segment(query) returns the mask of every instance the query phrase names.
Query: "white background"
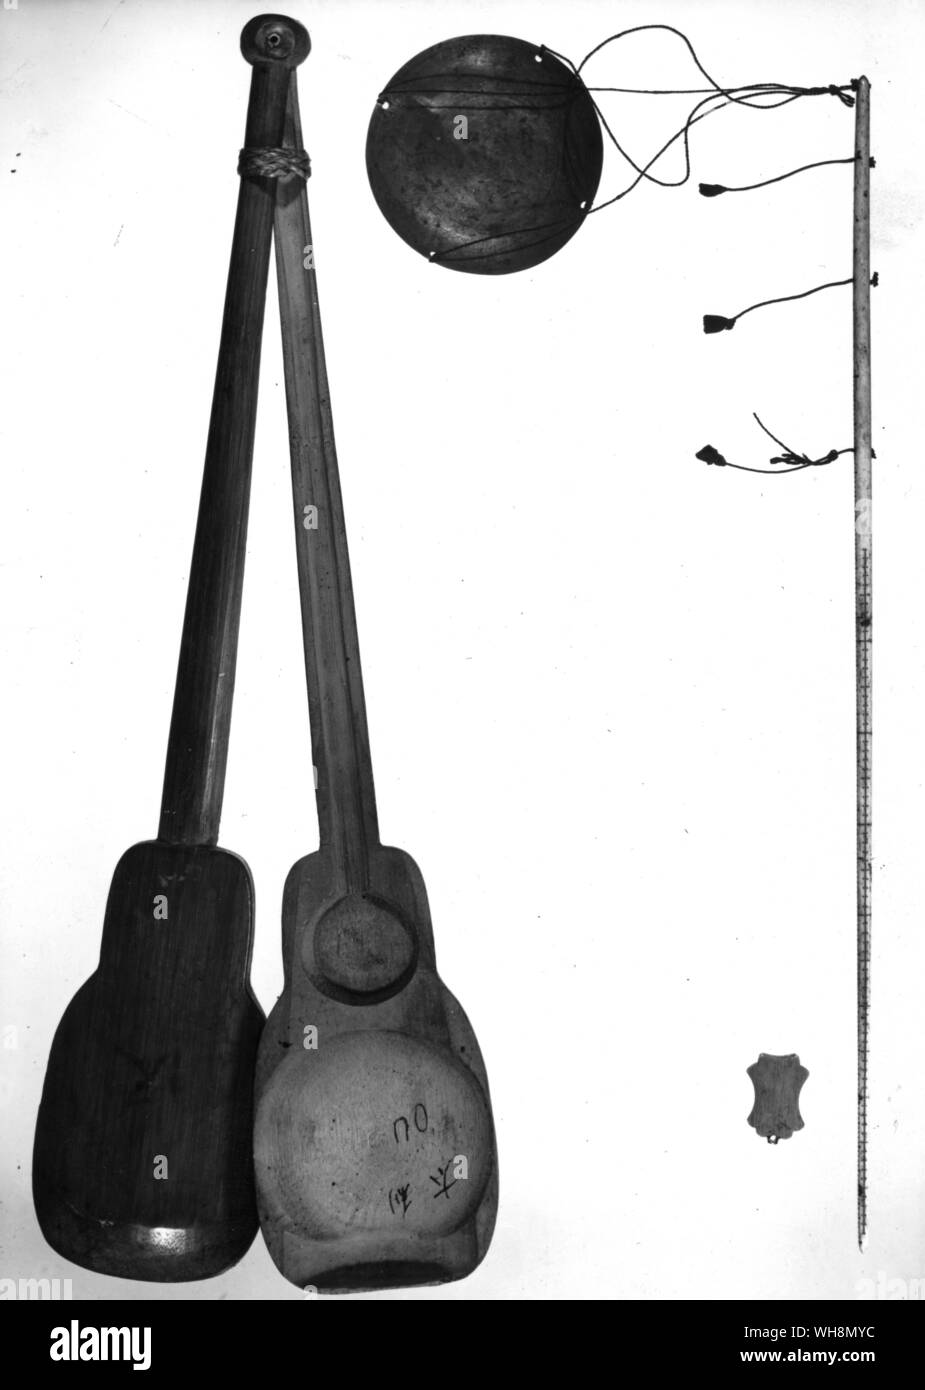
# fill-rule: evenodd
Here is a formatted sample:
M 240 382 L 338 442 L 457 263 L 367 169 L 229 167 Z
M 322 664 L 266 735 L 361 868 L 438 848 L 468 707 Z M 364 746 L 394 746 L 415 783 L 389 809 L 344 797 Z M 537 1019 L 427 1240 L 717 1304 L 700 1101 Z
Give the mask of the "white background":
M 414 855 L 429 887 L 441 974 L 470 1014 L 488 1064 L 502 1167 L 498 1227 L 485 1264 L 462 1284 L 368 1299 L 856 1298 L 861 1278 L 925 1279 L 923 644 L 921 80 L 925 12 L 902 2 L 401 3 L 317 2 L 294 7 L 314 43 L 299 77 L 315 241 L 384 840 Z M 95 966 L 109 877 L 122 850 L 154 835 L 230 246 L 249 73 L 237 45 L 250 3 L 20 3 L 0 16 L 3 662 L 3 1022 L 20 1044 L 2 1051 L 2 1277 L 71 1277 L 75 1297 L 297 1299 L 258 1240 L 236 1269 L 201 1285 L 155 1286 L 102 1278 L 59 1259 L 39 1236 L 28 1186 L 32 1133 L 50 1039 L 67 1002 Z M 579 57 L 616 29 L 650 21 L 682 26 L 720 82 L 842 83 L 865 70 L 873 84 L 875 339 L 876 848 L 870 1250 L 855 1249 L 853 490 L 851 459 L 783 481 L 705 467 L 693 455 L 708 440 L 734 461 L 762 464 L 775 451 L 750 414 L 813 457 L 851 443 L 850 290 L 752 314 L 730 334 L 704 338 L 700 318 L 851 274 L 851 169 L 824 169 L 762 192 L 702 200 L 696 180 L 745 183 L 852 151 L 854 115 L 830 97 L 797 102 L 778 113 L 727 110 L 693 131 L 694 181 L 678 190 L 642 186 L 535 271 L 494 279 L 427 266 L 387 226 L 368 191 L 363 145 L 374 98 L 397 68 L 429 44 L 463 33 L 505 32 Z M 258 894 L 253 986 L 266 1009 L 280 991 L 279 902 L 288 866 L 316 845 L 275 290 L 270 280 L 236 701 L 221 842 L 250 863 Z M 797 1052 L 808 1069 L 801 1134 L 773 1148 L 745 1123 L 754 1096 L 745 1069 L 761 1052 Z M 676 39 L 612 44 L 585 73 L 594 85 L 702 86 Z M 602 98 L 632 153 L 646 157 L 684 120 L 686 98 Z M 627 180 L 616 154 L 606 162 L 602 198 Z

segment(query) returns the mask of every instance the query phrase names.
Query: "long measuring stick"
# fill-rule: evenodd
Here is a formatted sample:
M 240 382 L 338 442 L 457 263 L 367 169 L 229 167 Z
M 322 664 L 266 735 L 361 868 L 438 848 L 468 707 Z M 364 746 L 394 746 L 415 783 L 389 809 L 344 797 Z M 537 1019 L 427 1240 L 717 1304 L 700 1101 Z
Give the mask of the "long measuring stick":
M 868 1227 L 868 1136 L 872 854 L 871 841 L 872 805 L 872 497 L 870 295 L 870 83 L 863 75 L 857 82 L 854 185 L 853 290 L 856 647 L 857 848 L 857 949 L 858 1075 L 858 1239 L 861 1250 L 865 1249 Z

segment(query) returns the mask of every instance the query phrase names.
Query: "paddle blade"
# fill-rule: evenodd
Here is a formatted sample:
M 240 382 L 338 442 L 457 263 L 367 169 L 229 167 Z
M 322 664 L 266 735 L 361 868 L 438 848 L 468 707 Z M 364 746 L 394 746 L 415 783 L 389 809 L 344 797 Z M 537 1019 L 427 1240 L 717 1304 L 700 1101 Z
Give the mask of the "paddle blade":
M 232 1265 L 248 1248 L 257 1230 L 251 1147 L 254 1064 L 264 1016 L 250 992 L 248 978 L 253 931 L 253 885 L 245 862 L 219 849 L 147 842 L 129 849 L 117 866 L 108 898 L 99 967 L 71 1001 L 53 1040 L 37 1122 L 33 1163 L 33 1197 L 40 1226 L 50 1245 L 66 1258 L 98 1272 L 139 1279 L 176 1281 L 211 1277 Z
M 487 1078 L 476 1037 L 462 1008 L 437 975 L 426 890 L 415 862 L 400 850 L 378 847 L 370 854 L 368 891 L 344 894 L 336 864 L 323 850 L 296 863 L 287 880 L 283 908 L 283 935 L 287 974 L 284 991 L 268 1020 L 259 1051 L 256 1088 L 255 1161 L 262 1232 L 276 1267 L 295 1284 L 336 1292 L 442 1283 L 467 1276 L 480 1263 L 490 1242 L 498 1200 L 497 1157 Z

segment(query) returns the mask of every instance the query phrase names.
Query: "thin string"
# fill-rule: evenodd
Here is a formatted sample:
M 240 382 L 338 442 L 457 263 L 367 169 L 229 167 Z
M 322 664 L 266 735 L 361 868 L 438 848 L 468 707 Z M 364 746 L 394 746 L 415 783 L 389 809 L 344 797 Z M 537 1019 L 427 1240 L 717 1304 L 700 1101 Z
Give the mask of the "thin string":
M 639 166 L 622 147 L 594 98 L 590 98 L 603 127 L 617 150 L 638 175 L 625 189 L 603 202 L 597 204 L 588 212 L 598 212 L 624 198 L 645 179 L 662 187 L 679 187 L 688 182 L 691 176 L 689 133 L 692 127 L 708 116 L 715 114 L 732 102 L 743 102 L 742 98 L 715 93 L 696 105 L 681 129 L 674 134 L 644 166 Z M 681 178 L 674 180 L 663 180 L 650 173 L 651 168 L 679 138 L 683 140 L 685 170 Z M 791 93 L 775 103 L 760 103 L 744 102 L 754 109 L 775 109 L 799 98 Z M 719 99 L 720 105 L 711 106 Z M 701 111 L 702 106 L 710 108 Z
M 695 457 L 709 465 L 728 467 L 753 473 L 778 476 L 803 470 L 807 468 L 823 466 L 833 462 L 842 455 L 855 452 L 853 447 L 831 450 L 825 455 L 815 459 L 810 458 L 806 453 L 798 454 L 787 446 L 764 425 L 757 413 L 753 412 L 753 417 L 766 435 L 770 438 L 784 451 L 781 456 L 773 457 L 769 460 L 771 467 L 763 468 L 732 463 L 711 445 L 707 445 L 697 452 Z M 784 465 L 783 469 L 773 465 Z
M 430 253 L 429 262 L 436 263 L 469 252 L 472 247 L 540 232 L 548 234 L 529 244 L 536 246 L 580 225 L 586 217 L 600 211 L 625 197 L 645 179 L 663 187 L 680 187 L 691 178 L 690 131 L 695 124 L 731 104 L 744 105 L 756 110 L 776 109 L 804 96 L 835 95 L 845 106 L 853 106 L 852 84 L 802 87 L 773 83 L 760 83 L 724 89 L 704 68 L 688 38 L 673 26 L 654 24 L 634 27 L 605 39 L 587 54 L 577 66 L 571 59 L 544 44 L 540 50 L 566 64 L 577 80 L 573 90 L 562 84 L 541 83 L 532 79 L 520 79 L 528 86 L 542 87 L 546 91 L 568 91 L 565 106 L 586 92 L 605 132 L 618 152 L 636 173 L 636 178 L 622 191 L 588 209 L 583 208 L 569 220 L 561 218 L 473 239 L 443 251 Z M 699 72 L 711 86 L 703 89 L 586 88 L 579 75 L 587 62 L 605 46 L 622 38 L 645 31 L 669 32 L 682 40 Z M 620 143 L 591 91 L 621 91 L 644 95 L 703 95 L 683 124 L 644 165 L 637 164 Z M 677 180 L 662 179 L 651 172 L 652 168 L 679 139 L 683 142 L 684 174 Z M 416 89 L 429 95 L 456 92 L 483 95 L 471 89 Z M 473 254 L 471 259 L 486 258 L 498 253 L 487 251 Z M 710 331 L 731 325 L 734 321 L 724 321 Z M 409 78 L 403 80 L 410 85 L 415 79 Z
M 857 159 L 853 156 L 847 158 L 823 160 L 804 165 L 774 177 L 748 185 L 732 186 L 717 184 L 699 183 L 699 193 L 707 198 L 730 192 L 750 191 L 766 187 L 783 181 L 801 173 L 811 170 L 834 165 L 854 165 Z
M 670 33 L 681 39 L 688 51 L 695 65 L 713 91 L 725 91 L 704 68 L 687 36 L 673 26 L 661 24 L 647 24 L 633 27 L 610 36 L 599 43 L 589 51 L 575 70 L 576 74 L 580 74 L 587 62 L 606 46 L 632 34 L 649 31 L 661 31 Z M 843 88 L 832 85 L 827 87 L 805 88 L 793 88 L 789 89 L 806 95 L 829 94 L 837 95 L 848 106 L 854 105 L 854 99 L 845 93 L 851 88 L 849 83 Z M 765 84 L 772 87 L 778 84 Z
M 607 45 L 633 34 L 649 31 L 667 32 L 682 40 L 695 65 L 710 86 L 706 100 L 696 105 L 682 128 L 643 169 L 634 163 L 620 145 L 595 101 L 595 108 L 615 147 L 639 174 L 639 178 L 622 193 L 590 210 L 597 211 L 624 196 L 644 177 L 663 186 L 680 186 L 690 178 L 689 138 L 690 127 L 710 112 L 697 113 L 712 100 L 722 96 L 724 104 L 733 103 L 750 106 L 754 109 L 770 109 L 767 103 L 757 101 L 757 96 L 788 94 L 788 100 L 809 95 L 834 95 L 847 106 L 854 106 L 854 97 L 848 94 L 852 84 L 805 88 L 773 83 L 756 84 L 739 88 L 724 88 L 705 69 L 687 36 L 671 25 L 653 24 L 633 27 L 605 39 L 589 52 L 577 67 L 565 56 L 548 50 L 570 66 L 577 76 L 591 58 Z M 651 167 L 674 142 L 684 136 L 685 173 L 682 179 L 674 182 L 662 181 L 649 174 Z M 619 90 L 649 95 L 666 94 L 698 94 L 702 89 L 616 89 L 601 88 L 592 90 Z M 773 108 L 787 104 L 786 100 L 769 104 Z
M 828 282 L 799 293 L 759 302 L 750 306 L 731 318 L 717 315 L 707 314 L 703 316 L 703 331 L 708 334 L 732 329 L 741 317 L 759 308 L 781 303 L 797 300 L 808 297 L 829 288 L 839 287 L 853 284 L 853 278 L 849 278 L 836 282 Z
M 387 109 L 394 99 L 407 95 L 415 97 L 422 95 L 471 96 L 485 96 L 491 94 L 484 89 L 494 84 L 519 85 L 529 90 L 522 95 L 528 95 L 533 88 L 537 97 L 552 93 L 557 97 L 562 94 L 562 99 L 540 104 L 535 101 L 519 104 L 513 100 L 505 100 L 502 105 L 480 105 L 469 108 L 481 111 L 510 110 L 557 110 L 570 105 L 581 85 L 572 80 L 567 83 L 509 75 L 499 76 L 487 74 L 479 79 L 483 85 L 478 88 L 450 85 L 423 88 L 414 76 L 405 77 L 380 93 L 376 104 Z M 462 103 L 455 101 L 448 103 L 428 103 L 429 109 L 436 110 L 450 109 L 457 110 Z M 428 73 L 427 79 L 453 81 L 454 73 Z M 501 92 L 493 95 L 507 98 L 509 93 Z
M 586 88 L 587 92 L 612 90 L 647 95 L 708 94 L 705 100 L 696 104 L 684 125 L 643 167 L 637 165 L 619 143 L 597 102 L 590 98 L 605 130 L 618 151 L 637 173 L 639 177 L 621 193 L 589 210 L 595 212 L 619 200 L 636 187 L 643 177 L 663 187 L 678 187 L 690 179 L 689 128 L 728 103 L 747 105 L 754 109 L 773 109 L 801 96 L 832 93 L 849 106 L 854 105 L 854 98 L 848 94 L 849 84 L 842 88 L 832 85 L 828 87 L 804 88 L 774 83 L 762 83 L 733 88 L 724 88 L 707 73 L 688 38 L 674 27 L 666 25 L 645 25 L 631 28 L 602 41 L 576 66 L 569 57 L 542 45 L 543 49 L 570 67 L 577 77 L 590 58 L 606 45 L 629 35 L 647 30 L 659 30 L 669 32 L 682 39 L 698 69 L 712 86 L 706 89 L 644 89 Z M 648 172 L 675 141 L 684 137 L 685 172 L 682 178 L 675 181 L 661 180 Z M 784 95 L 784 100 L 777 102 L 758 101 L 758 97 Z M 717 98 L 722 98 L 721 106 L 698 113 Z
M 821 466 L 832 462 L 843 454 L 854 452 L 853 446 L 839 450 L 832 449 L 825 455 L 817 459 L 810 459 L 806 453 L 798 454 L 785 444 L 767 428 L 754 411 L 752 416 L 766 435 L 770 438 L 784 451 L 781 457 L 773 457 L 768 461 L 772 464 L 783 464 L 800 467 Z
M 621 146 L 596 102 L 590 98 L 602 125 L 618 151 L 637 173 L 636 179 L 621 192 L 607 200 L 581 212 L 568 221 L 561 219 L 476 238 L 441 252 L 433 251 L 428 258 L 431 263 L 449 258 L 474 246 L 488 242 L 552 229 L 547 237 L 528 244 L 532 247 L 553 238 L 567 228 L 576 227 L 588 216 L 600 211 L 625 197 L 637 187 L 644 178 L 663 187 L 680 187 L 690 179 L 691 171 L 688 133 L 691 127 L 709 115 L 714 114 L 728 104 L 724 93 L 712 93 L 705 101 L 698 103 L 683 126 L 656 152 L 645 166 L 639 167 Z M 676 141 L 684 137 L 685 173 L 681 179 L 674 181 L 661 180 L 648 171 Z M 788 93 L 782 100 L 771 103 L 747 103 L 760 110 L 775 109 L 797 99 L 801 94 L 779 89 Z M 722 96 L 722 104 L 696 114 L 702 108 Z M 486 252 L 473 255 L 471 259 L 484 258 L 497 253 Z M 744 88 L 739 90 L 748 92 L 756 90 L 765 95 L 771 95 L 763 89 Z
M 471 247 L 512 237 L 550 229 L 548 235 L 528 243 L 518 243 L 518 250 L 524 250 L 543 244 L 559 235 L 565 230 L 579 224 L 587 213 L 580 216 L 564 218 L 530 227 L 496 233 L 473 239 L 439 252 L 434 250 L 429 253 L 428 262 L 433 263 L 451 258 L 456 252 L 467 251 Z M 496 255 L 497 251 L 488 251 L 471 255 L 467 254 L 466 259 L 480 259 Z

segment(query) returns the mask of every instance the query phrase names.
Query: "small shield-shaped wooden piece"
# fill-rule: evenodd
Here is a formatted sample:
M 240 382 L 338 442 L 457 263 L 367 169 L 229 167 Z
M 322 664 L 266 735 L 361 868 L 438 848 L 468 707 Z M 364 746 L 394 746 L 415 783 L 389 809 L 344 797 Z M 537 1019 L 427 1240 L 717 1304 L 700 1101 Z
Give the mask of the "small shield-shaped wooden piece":
M 755 1103 L 747 1121 L 763 1137 L 775 1145 L 781 1139 L 790 1138 L 795 1131 L 803 1128 L 804 1123 L 799 1111 L 799 1093 L 809 1074 L 808 1070 L 801 1065 L 797 1054 L 779 1056 L 761 1053 L 758 1060 L 746 1070 L 755 1088 Z

